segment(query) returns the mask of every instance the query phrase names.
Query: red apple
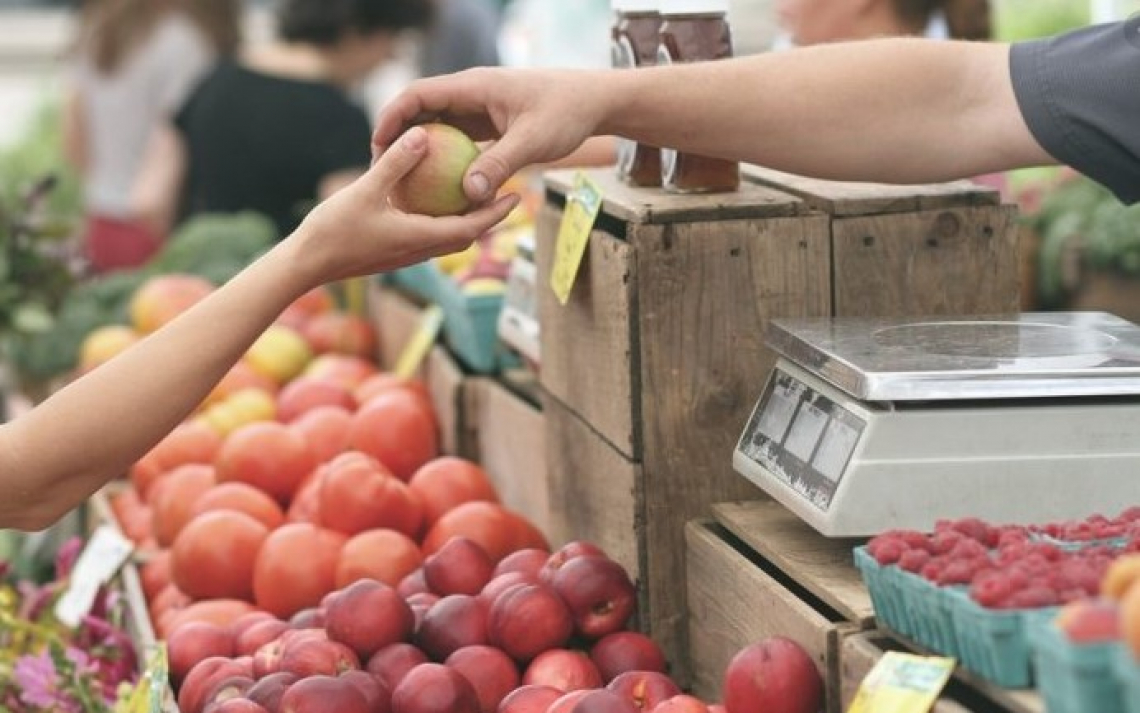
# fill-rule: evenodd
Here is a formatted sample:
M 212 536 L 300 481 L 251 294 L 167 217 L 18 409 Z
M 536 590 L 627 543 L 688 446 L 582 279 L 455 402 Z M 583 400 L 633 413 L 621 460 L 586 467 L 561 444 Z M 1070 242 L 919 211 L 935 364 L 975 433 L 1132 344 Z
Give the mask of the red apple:
M 284 694 L 292 684 L 299 680 L 296 675 L 285 672 L 277 672 L 261 678 L 245 693 L 248 699 L 260 705 L 272 713 L 276 713 L 279 709 L 281 700 Z
M 467 680 L 459 672 L 440 664 L 426 663 L 418 666 L 408 673 L 392 693 L 392 713 L 479 713 L 479 703 L 475 690 Z
M 462 537 L 453 537 L 437 551 L 425 559 L 423 566 L 425 582 L 432 592 L 442 596 L 456 594 L 477 595 L 490 580 L 495 565 L 484 549 L 470 539 Z
M 359 580 L 331 598 L 326 616 L 326 629 L 330 638 L 348 646 L 364 661 L 383 647 L 408 639 L 411 635 L 415 624 L 415 617 L 410 607 L 391 587 L 373 580 Z
M 333 406 L 342 408 L 353 412 L 357 406 L 355 399 L 347 387 L 334 381 L 302 376 L 286 384 L 277 395 L 277 419 L 284 423 L 291 423 L 306 412 L 322 406 Z
M 280 713 L 370 713 L 365 698 L 350 681 L 323 675 L 318 675 L 299 680 L 286 691 L 281 701 Z
M 539 573 L 550 558 L 550 553 L 545 550 L 534 548 L 528 548 L 511 553 L 500 561 L 496 566 L 492 575 L 493 579 L 508 573 L 517 572 L 528 576 L 534 581 L 538 580 Z
M 640 633 L 631 631 L 619 631 L 606 635 L 591 647 L 590 656 L 602 675 L 604 681 L 608 683 L 621 674 L 630 671 L 654 671 L 666 673 L 665 657 L 659 646 L 650 638 Z
M 238 636 L 235 643 L 235 650 L 237 654 L 254 656 L 263 646 L 275 640 L 283 633 L 291 630 L 289 625 L 281 620 L 271 619 L 260 621 L 251 626 Z
M 421 566 L 409 574 L 401 580 L 397 586 L 397 593 L 406 599 L 415 594 L 422 593 L 432 593 L 424 578 L 424 572 Z
M 481 600 L 486 606 L 491 607 L 497 598 L 508 589 L 516 585 L 533 584 L 539 584 L 537 577 L 515 571 L 503 574 L 495 577 L 482 589 L 477 598 Z
M 582 541 L 572 541 L 550 555 L 539 571 L 539 580 L 546 584 L 552 584 L 554 575 L 567 562 L 580 556 L 606 556 L 603 550 L 590 542 Z
M 540 685 L 523 685 L 507 695 L 500 703 L 497 713 L 546 713 L 553 703 L 562 697 L 565 693 L 553 687 Z
M 428 658 L 421 649 L 409 643 L 395 643 L 378 651 L 367 661 L 366 670 L 386 685 L 390 690 L 394 690 L 408 672 L 420 664 L 429 662 Z
M 227 629 L 207 622 L 190 622 L 179 627 L 168 638 L 167 643 L 170 673 L 176 687 L 197 663 L 211 657 L 232 657 L 234 653 L 234 644 L 232 636 Z
M 590 689 L 581 689 L 566 693 L 552 703 L 545 713 L 573 713 L 578 702 L 594 691 Z M 627 710 L 622 713 L 629 713 Z
M 553 588 L 566 603 L 572 614 L 576 631 L 586 638 L 597 639 L 623 628 L 634 611 L 636 600 L 636 589 L 623 568 L 617 563 L 605 557 L 587 555 L 573 558 L 559 568 L 553 577 Z
M 434 122 L 421 125 L 427 139 L 427 151 L 425 157 L 393 187 L 391 198 L 394 205 L 407 212 L 435 216 L 456 215 L 467 211 L 471 204 L 463 189 L 462 182 L 466 170 L 480 153 L 478 146 L 461 130 L 447 124 Z
M 520 680 L 518 669 L 510 657 L 500 650 L 489 646 L 477 645 L 460 648 L 447 657 L 445 665 L 456 670 L 465 677 L 475 690 L 479 703 L 481 713 L 496 713 L 500 703 L 506 695 L 519 686 Z
M 335 676 L 345 671 L 360 668 L 359 660 L 355 653 L 345 645 L 331 641 L 304 641 L 296 644 L 287 644 L 282 651 L 280 666 L 280 670 L 293 673 L 302 678 L 319 675 Z
M 571 710 L 571 713 L 637 713 L 637 710 L 628 699 L 611 691 L 603 689 L 589 691 L 577 701 Z
M 369 713 L 389 713 L 391 702 L 391 690 L 376 677 L 364 671 L 352 670 L 341 674 L 339 678 L 352 684 L 365 699 Z
M 248 675 L 244 664 L 236 660 L 224 657 L 211 657 L 201 661 L 188 672 L 179 689 L 177 701 L 181 713 L 203 713 L 207 697 L 218 683 L 228 678 Z
M 823 698 L 823 682 L 813 660 L 795 641 L 782 637 L 773 637 L 742 649 L 731 661 L 724 676 L 724 707 L 728 713 L 751 713 L 760 710 L 770 713 L 816 713 L 821 709 Z
M 603 684 L 600 673 L 585 653 L 564 649 L 551 649 L 537 656 L 526 669 L 522 680 L 525 685 L 546 685 L 565 692 L 577 690 L 601 688 Z
M 502 649 L 515 660 L 522 662 L 528 661 L 544 651 L 564 645 L 573 633 L 573 624 L 570 612 L 560 597 L 550 588 L 540 584 L 532 585 L 517 585 L 508 589 L 497 598 L 491 608 L 488 620 L 488 632 L 491 643 Z
M 453 652 L 463 647 L 487 643 L 487 610 L 476 598 L 466 595 L 451 595 L 441 599 L 427 611 L 415 637 L 417 643 L 433 660 L 442 661 Z
M 619 675 L 607 685 L 607 689 L 612 691 L 629 699 L 639 711 L 648 712 L 653 710 L 661 702 L 680 694 L 681 690 L 672 679 L 662 673 L 650 671 L 631 671 Z
M 681 694 L 665 700 L 652 709 L 651 713 L 709 713 L 709 709 L 704 702 L 693 696 Z

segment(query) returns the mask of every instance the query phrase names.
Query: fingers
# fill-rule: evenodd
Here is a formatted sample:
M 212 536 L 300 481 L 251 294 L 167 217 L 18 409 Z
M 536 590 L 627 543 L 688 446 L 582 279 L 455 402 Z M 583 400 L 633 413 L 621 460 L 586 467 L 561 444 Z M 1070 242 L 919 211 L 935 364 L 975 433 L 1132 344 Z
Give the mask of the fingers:
M 528 129 L 527 125 L 520 121 L 516 124 L 497 141 L 481 153 L 472 164 L 464 178 L 464 190 L 468 197 L 476 203 L 482 203 L 491 199 L 508 179 L 528 165 L 539 161 L 540 157 L 535 154 L 536 149 L 545 149 L 545 142 Z
M 468 242 L 480 236 L 500 222 L 519 204 L 520 198 L 515 194 L 510 194 L 465 215 L 436 218 L 428 218 L 420 216 L 409 216 L 415 223 L 409 227 L 408 234 L 417 235 L 422 242 L 447 247 Z
M 369 171 L 370 181 L 374 190 L 385 194 L 404 176 L 415 167 L 424 156 L 427 148 L 427 135 L 423 128 L 413 127 L 408 130 L 380 156 Z

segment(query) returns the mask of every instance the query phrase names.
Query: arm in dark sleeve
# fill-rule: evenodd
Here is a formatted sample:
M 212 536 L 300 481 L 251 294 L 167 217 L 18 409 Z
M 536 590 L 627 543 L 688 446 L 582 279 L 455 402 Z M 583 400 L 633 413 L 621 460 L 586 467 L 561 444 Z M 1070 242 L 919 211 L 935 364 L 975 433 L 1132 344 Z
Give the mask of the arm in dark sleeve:
M 1056 37 L 1016 44 L 1011 49 L 1010 67 L 1014 90 L 1024 118 L 1035 138 L 1050 155 L 1109 188 L 1124 203 L 1140 202 L 1140 17 L 1130 21 L 1087 28 Z

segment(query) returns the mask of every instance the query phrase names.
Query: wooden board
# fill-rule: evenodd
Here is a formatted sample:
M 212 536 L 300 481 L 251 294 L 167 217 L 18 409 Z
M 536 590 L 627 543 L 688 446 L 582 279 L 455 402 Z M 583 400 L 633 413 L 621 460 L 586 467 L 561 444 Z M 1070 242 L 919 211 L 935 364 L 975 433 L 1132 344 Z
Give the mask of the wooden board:
M 882 645 L 881 635 L 877 632 L 868 632 L 847 637 L 842 643 L 840 650 L 840 698 L 842 710 L 846 711 L 857 692 L 863 680 L 887 650 Z M 933 706 L 932 713 L 974 713 L 978 708 L 969 708 L 953 699 L 947 692 Z
M 644 519 L 641 466 L 623 456 L 599 434 L 552 395 L 544 395 L 543 411 L 546 428 L 547 472 L 550 502 L 560 506 L 551 508 L 550 532 L 552 548 L 577 539 L 592 541 L 623 566 L 639 584 L 639 591 L 644 593 L 641 568 L 642 556 L 639 547 L 645 543 L 638 533 L 644 530 Z M 646 612 L 645 601 L 640 600 L 642 615 Z
M 377 360 L 382 369 L 390 370 L 394 367 L 405 346 L 411 338 L 419 324 L 423 308 L 401 293 L 391 288 L 383 286 L 374 280 L 369 283 L 368 294 L 368 310 L 377 335 L 378 347 Z
M 636 424 L 640 419 L 636 395 L 640 387 L 635 383 L 634 367 L 636 336 L 632 329 L 636 321 L 635 291 L 637 283 L 637 272 L 629 244 L 601 230 L 593 232 L 570 298 L 565 307 L 559 303 L 549 285 L 554 248 L 561 212 L 547 204 L 539 215 L 536 245 L 542 360 L 540 378 L 543 387 L 589 423 L 626 457 L 636 459 L 640 457 L 640 444 Z
M 479 462 L 488 473 L 504 505 L 523 514 L 549 536 L 551 532 L 548 483 L 546 474 L 545 425 L 542 411 L 491 378 L 472 378 L 466 383 L 464 412 L 467 422 L 475 424 L 475 450 L 468 456 Z
M 839 316 L 990 314 L 1018 311 L 1020 301 L 1018 244 L 1020 235 L 1013 207 L 959 208 L 916 212 L 903 215 L 880 215 L 837 219 L 832 223 L 834 313 Z
M 833 621 L 798 596 L 725 540 L 718 525 L 707 521 L 693 521 L 685 527 L 688 567 L 686 578 L 690 610 L 688 624 L 689 653 L 692 669 L 692 687 L 695 694 L 706 700 L 721 700 L 723 674 L 731 658 L 745 646 L 772 636 L 785 636 L 796 641 L 813 657 L 826 685 L 828 713 L 838 713 L 838 652 L 843 639 L 858 630 L 854 625 Z
M 734 535 L 848 620 L 869 628 L 874 622 L 874 612 L 870 597 L 858 571 L 854 566 L 852 550 L 857 542 L 825 538 L 775 500 L 715 504 L 712 509 L 715 519 Z
M 658 188 L 642 188 L 628 185 L 618 179 L 613 168 L 584 171 L 598 187 L 603 195 L 603 213 L 623 221 L 642 224 L 657 224 L 698 221 L 718 221 L 742 218 L 768 218 L 801 215 L 807 212 L 806 205 L 784 192 L 743 180 L 739 190 L 733 192 L 704 194 L 673 194 Z M 572 189 L 577 170 L 549 171 L 543 175 L 548 191 L 565 197 Z
M 932 209 L 980 205 L 999 205 L 1001 196 L 996 190 L 967 181 L 916 185 L 896 185 L 862 182 L 851 182 L 820 180 L 778 171 L 754 165 L 745 165 L 741 172 L 747 180 L 792 194 L 801 199 L 808 205 L 834 216 L 852 216 L 907 212 Z

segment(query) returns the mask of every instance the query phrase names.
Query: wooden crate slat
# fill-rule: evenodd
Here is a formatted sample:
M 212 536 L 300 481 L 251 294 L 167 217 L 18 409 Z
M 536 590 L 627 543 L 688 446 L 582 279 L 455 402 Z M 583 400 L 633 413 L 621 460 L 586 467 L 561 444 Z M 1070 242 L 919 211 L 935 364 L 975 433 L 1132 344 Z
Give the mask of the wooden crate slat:
M 853 561 L 852 551 L 855 541 L 826 539 L 778 502 L 766 500 L 715 504 L 712 509 L 716 520 L 760 555 L 771 561 L 809 591 L 851 621 L 870 627 L 874 621 L 874 613 L 869 594 Z

